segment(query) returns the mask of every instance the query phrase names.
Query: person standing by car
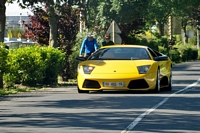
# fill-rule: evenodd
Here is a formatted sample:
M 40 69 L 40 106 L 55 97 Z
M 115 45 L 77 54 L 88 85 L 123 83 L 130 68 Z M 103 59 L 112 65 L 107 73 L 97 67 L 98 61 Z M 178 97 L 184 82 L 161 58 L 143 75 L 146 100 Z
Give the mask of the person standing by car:
M 85 53 L 84 56 L 86 57 L 90 56 L 90 55 L 98 49 L 98 45 L 97 41 L 93 36 L 93 34 L 89 33 L 87 37 L 87 38 L 84 39 L 82 43 L 79 55 L 81 57 L 84 55 L 81 54 Z
M 109 39 L 111 38 L 109 33 L 106 33 L 104 37 L 105 37 L 105 41 L 102 42 L 102 46 L 105 46 L 114 45 L 114 42 Z

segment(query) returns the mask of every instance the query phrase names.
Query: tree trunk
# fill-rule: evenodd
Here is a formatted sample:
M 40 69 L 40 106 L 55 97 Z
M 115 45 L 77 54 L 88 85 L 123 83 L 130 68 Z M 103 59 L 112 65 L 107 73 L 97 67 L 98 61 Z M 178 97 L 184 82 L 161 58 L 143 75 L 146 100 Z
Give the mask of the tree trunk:
M 161 36 L 164 36 L 164 24 L 160 23 L 158 25 L 159 32 Z
M 3 76 L 0 72 L 0 89 L 4 88 L 3 87 Z
M 186 26 L 183 27 L 184 37 L 184 44 L 187 44 L 188 42 L 189 37 L 188 37 L 187 33 Z
M 1 15 L 0 20 L 0 42 L 4 42 L 4 38 L 5 26 L 6 18 L 5 14 L 6 8 L 5 6 L 6 0 L 0 0 L 0 17 Z
M 50 17 L 49 20 L 50 31 L 49 38 L 49 46 L 54 47 L 56 48 L 57 46 L 57 16 L 54 9 L 54 1 L 52 0 L 48 0 L 47 5 L 47 6 L 49 10 Z
M 184 44 L 188 43 L 188 38 L 189 40 L 187 33 L 187 28 L 186 30 L 187 23 L 183 20 L 182 19 L 181 26 L 183 30 L 184 36 L 182 39 Z
M 5 6 L 6 0 L 0 0 L 0 17 L 1 15 L 0 20 L 0 42 L 4 42 L 4 38 L 5 26 L 6 18 L 5 14 L 6 8 Z M 0 88 L 3 88 L 3 73 L 0 73 Z

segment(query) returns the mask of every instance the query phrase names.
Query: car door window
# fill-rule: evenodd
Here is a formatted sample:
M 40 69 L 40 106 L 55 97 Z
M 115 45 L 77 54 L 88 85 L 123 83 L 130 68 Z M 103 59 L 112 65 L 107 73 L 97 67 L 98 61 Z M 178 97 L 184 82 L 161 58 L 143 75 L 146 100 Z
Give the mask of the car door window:
M 155 50 L 153 50 L 156 55 L 159 56 L 164 56 L 162 54 Z
M 153 57 L 157 57 L 158 56 L 152 49 L 148 48 L 148 49 L 150 53 Z

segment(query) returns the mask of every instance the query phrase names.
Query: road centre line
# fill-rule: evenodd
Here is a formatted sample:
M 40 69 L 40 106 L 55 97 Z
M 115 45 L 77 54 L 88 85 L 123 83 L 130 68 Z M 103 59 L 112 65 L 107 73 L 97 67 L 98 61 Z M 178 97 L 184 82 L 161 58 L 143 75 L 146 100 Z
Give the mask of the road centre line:
M 200 77 L 197 81 L 190 85 L 189 85 L 182 89 L 173 93 L 167 97 L 163 99 L 163 100 L 153 107 L 140 115 L 130 124 L 120 133 L 127 133 L 133 129 L 143 118 L 155 110 L 166 102 L 167 102 L 169 98 L 174 96 L 175 95 L 185 91 L 192 87 L 196 85 L 200 82 Z

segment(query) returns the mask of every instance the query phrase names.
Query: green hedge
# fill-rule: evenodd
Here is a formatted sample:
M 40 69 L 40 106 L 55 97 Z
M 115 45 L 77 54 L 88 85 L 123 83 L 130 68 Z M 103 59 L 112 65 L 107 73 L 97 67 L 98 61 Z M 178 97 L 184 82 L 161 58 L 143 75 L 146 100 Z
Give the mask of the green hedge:
M 198 59 L 198 49 L 196 48 L 191 47 L 187 46 L 181 46 L 183 47 L 179 47 L 178 50 L 179 51 L 182 58 L 181 57 L 182 62 L 194 60 Z
M 7 58 L 8 69 L 7 73 L 4 76 L 4 81 L 6 85 L 7 86 L 11 86 L 15 84 L 16 83 L 21 83 L 24 85 L 34 86 L 40 84 L 50 85 L 58 83 L 57 82 L 57 78 L 60 71 L 64 64 L 65 60 L 65 54 L 61 51 L 57 49 L 50 47 L 42 47 L 34 46 L 32 47 L 26 47 L 17 49 L 9 50 L 8 59 Z
M 6 61 L 7 59 L 8 51 L 5 47 L 5 44 L 0 42 L 0 88 L 3 88 L 3 76 L 7 69 L 7 65 Z
M 3 74 L 7 69 L 6 70 L 7 66 L 6 61 L 8 55 L 8 51 L 5 47 L 5 44 L 0 42 L 0 74 Z
M 172 50 L 169 51 L 169 52 L 171 60 L 175 63 L 179 63 L 183 61 L 181 61 L 181 56 L 179 51 L 174 49 Z

